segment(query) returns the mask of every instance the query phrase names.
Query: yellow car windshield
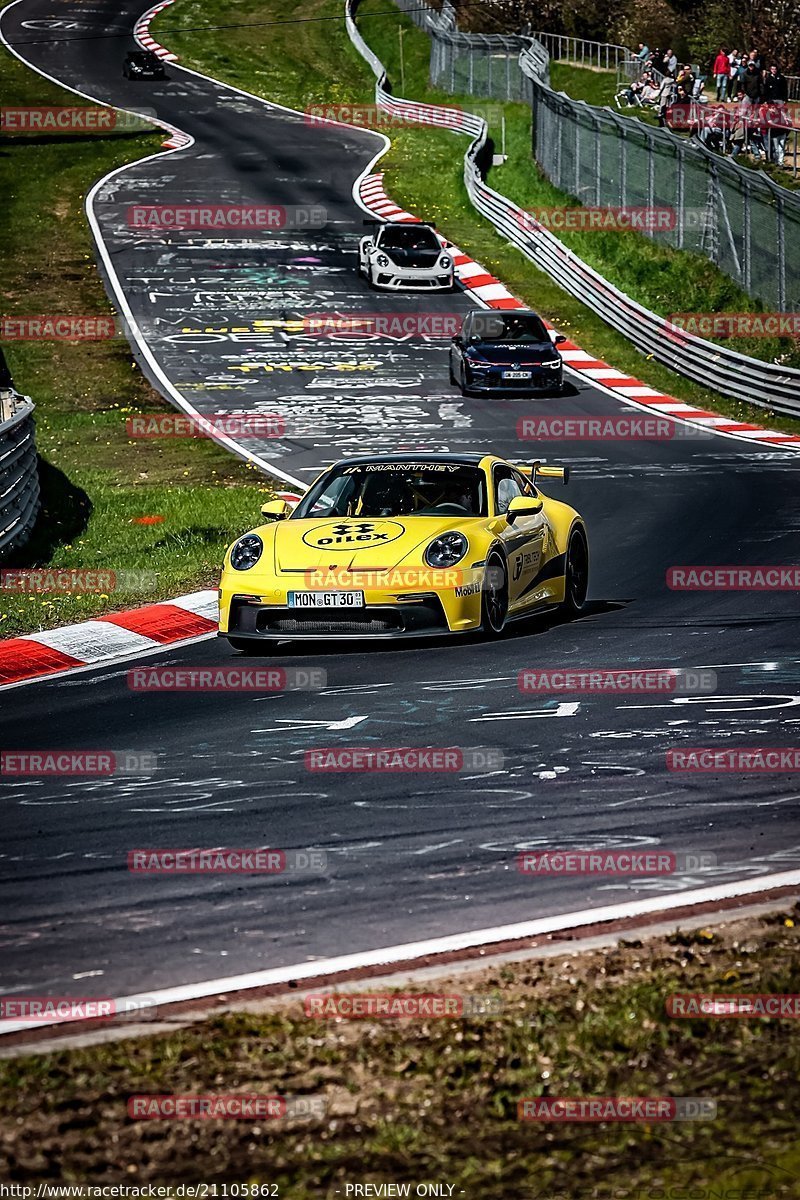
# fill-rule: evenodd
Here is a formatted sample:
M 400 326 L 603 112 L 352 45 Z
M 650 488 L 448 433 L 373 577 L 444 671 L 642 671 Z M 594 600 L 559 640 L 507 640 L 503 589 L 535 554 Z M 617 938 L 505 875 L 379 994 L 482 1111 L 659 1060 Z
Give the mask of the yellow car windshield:
M 292 518 L 426 516 L 483 517 L 487 515 L 485 476 L 478 467 L 459 463 L 435 462 L 416 463 L 382 462 L 336 466 L 315 485 L 294 511 Z

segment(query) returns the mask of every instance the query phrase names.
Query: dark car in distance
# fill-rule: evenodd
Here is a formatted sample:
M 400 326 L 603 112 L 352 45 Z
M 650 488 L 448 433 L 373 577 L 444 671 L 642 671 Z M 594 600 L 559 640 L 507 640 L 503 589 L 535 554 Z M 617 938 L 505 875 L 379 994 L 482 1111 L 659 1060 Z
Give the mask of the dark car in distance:
M 452 339 L 449 355 L 450 383 L 460 386 L 462 394 L 504 392 L 561 392 L 563 385 L 563 361 L 555 346 L 567 340 L 563 335 L 557 335 L 554 342 L 538 314 L 531 310 L 516 309 L 503 311 L 476 311 L 466 316 L 460 333 Z
M 146 50 L 137 50 L 128 53 L 123 64 L 123 77 L 133 80 L 155 80 L 167 78 L 163 62 L 154 52 Z

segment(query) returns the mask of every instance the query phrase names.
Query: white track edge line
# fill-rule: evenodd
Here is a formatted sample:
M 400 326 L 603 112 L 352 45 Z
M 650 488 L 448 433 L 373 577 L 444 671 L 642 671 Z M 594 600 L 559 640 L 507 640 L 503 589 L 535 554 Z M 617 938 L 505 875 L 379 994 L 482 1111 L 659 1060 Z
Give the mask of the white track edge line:
M 800 886 L 800 869 L 740 880 L 660 897 L 642 899 L 538 919 L 451 935 L 271 969 L 115 998 L 115 1006 L 121 1011 L 129 1011 L 147 1001 L 150 1006 L 165 1006 L 229 993 L 401 962 L 504 942 L 519 940 L 554 932 L 714 902 L 786 887 Z M 66 1023 L 69 1018 L 56 1018 L 45 1022 L 0 1021 L 0 1036 L 34 1028 L 44 1028 Z

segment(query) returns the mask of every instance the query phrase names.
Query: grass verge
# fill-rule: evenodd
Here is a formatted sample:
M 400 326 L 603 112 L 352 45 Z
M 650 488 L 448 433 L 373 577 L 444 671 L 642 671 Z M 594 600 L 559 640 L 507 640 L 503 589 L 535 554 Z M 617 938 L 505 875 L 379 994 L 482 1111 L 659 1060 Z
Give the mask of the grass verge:
M 732 1200 L 787 1200 L 800 1194 L 800 1147 L 795 1134 L 800 1086 L 800 1029 L 791 1019 L 670 1019 L 664 1006 L 671 993 L 800 993 L 800 905 L 759 920 L 754 918 L 592 952 L 573 952 L 409 987 L 405 992 L 493 996 L 497 1016 L 412 1020 L 306 1018 L 302 999 L 218 1016 L 163 1035 L 0 1061 L 0 1113 L 5 1120 L 0 1179 L 177 1184 L 190 1182 L 272 1184 L 284 1200 L 349 1196 L 347 1184 L 418 1184 L 430 1181 L 453 1187 L 451 1195 L 509 1200 Z M 561 1096 L 701 1097 L 717 1102 L 717 1118 L 661 1124 L 550 1124 L 516 1119 L 519 1099 Z M 311 1097 L 326 1104 L 324 1116 L 308 1121 L 134 1121 L 127 1117 L 127 1098 L 136 1095 L 222 1095 L 236 1092 Z
M 238 531 L 253 524 L 269 487 L 265 478 L 207 440 L 131 439 L 126 435 L 126 415 L 172 410 L 143 378 L 123 337 L 98 342 L 8 341 L 5 348 L 17 388 L 35 401 L 43 506 L 31 543 L 2 565 L 143 572 L 134 590 L 104 594 L 55 592 L 27 595 L 0 590 L 0 638 L 39 630 L 215 584 L 224 548 Z M 118 135 L 7 137 L 0 142 L 0 184 L 4 198 L 4 254 L 0 262 L 0 287 L 7 316 L 52 314 L 107 317 L 111 311 L 95 262 L 82 200 L 92 184 L 114 167 L 157 151 L 165 136 L 162 132 Z M 0 86 L 6 106 L 76 105 L 76 97 L 47 82 L 5 52 L 0 56 Z M 140 525 L 148 517 L 161 519 Z
M 467 140 L 459 136 L 455 153 L 452 133 L 427 129 L 391 129 L 392 148 L 381 161 L 388 192 L 397 203 L 436 223 L 444 233 L 588 351 L 680 400 L 741 420 L 798 433 L 800 422 L 723 396 L 679 376 L 636 350 L 629 342 L 555 284 L 477 215 L 464 189 L 462 159 Z M 221 0 L 182 0 L 180 6 L 161 13 L 152 28 L 190 66 L 302 111 L 311 104 L 364 101 L 374 93 L 374 78 L 347 40 L 338 0 L 308 0 L 294 10 L 289 23 L 280 0 L 242 0 L 237 9 L 237 28 L 221 30 L 212 40 L 196 32 L 172 32 L 170 27 L 225 24 L 227 9 Z M 564 240 L 615 283 L 657 311 L 748 311 L 759 307 L 705 259 L 659 246 L 638 234 L 591 234 L 565 235 Z M 406 96 L 441 103 L 476 104 L 470 97 L 453 97 L 430 88 L 428 81 L 429 45 L 427 37 L 401 13 L 389 10 L 383 0 L 365 0 L 358 12 L 362 34 L 387 67 L 399 95 L 401 36 Z M 508 162 L 489 177 L 492 184 L 527 209 L 549 204 L 575 206 L 575 201 L 552 187 L 530 161 L 530 114 L 525 105 L 491 103 L 493 136 L 500 145 L 500 112 L 506 115 Z M 746 352 L 791 354 L 794 350 L 784 340 L 774 346 L 752 338 Z M 300 37 L 296 20 L 307 17 Z M 610 262 L 600 253 L 606 246 Z

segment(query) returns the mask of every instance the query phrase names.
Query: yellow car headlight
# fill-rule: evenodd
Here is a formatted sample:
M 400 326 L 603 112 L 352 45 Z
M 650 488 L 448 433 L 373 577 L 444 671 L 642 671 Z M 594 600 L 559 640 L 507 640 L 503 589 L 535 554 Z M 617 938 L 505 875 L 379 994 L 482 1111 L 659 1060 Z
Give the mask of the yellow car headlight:
M 462 560 L 468 549 L 468 542 L 465 536 L 457 531 L 449 531 L 433 539 L 424 552 L 424 560 L 427 565 L 434 568 L 442 568 L 451 567 Z
M 255 534 L 248 534 L 239 539 L 233 547 L 230 557 L 230 564 L 233 569 L 242 571 L 251 569 L 259 560 L 263 551 L 263 544 L 261 538 Z

